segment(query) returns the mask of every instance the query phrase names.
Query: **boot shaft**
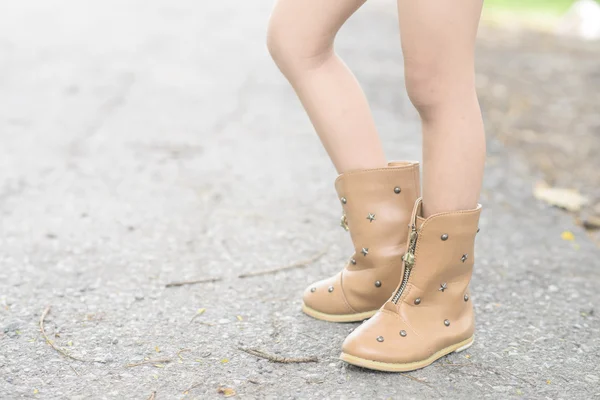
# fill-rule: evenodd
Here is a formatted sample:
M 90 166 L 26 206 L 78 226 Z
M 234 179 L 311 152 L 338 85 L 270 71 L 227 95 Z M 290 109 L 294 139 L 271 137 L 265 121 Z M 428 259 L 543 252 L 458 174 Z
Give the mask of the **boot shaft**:
M 459 299 L 462 301 L 471 278 L 475 259 L 474 254 L 474 243 L 478 228 L 481 206 L 477 205 L 476 209 L 435 214 L 426 219 L 421 216 L 422 204 L 422 199 L 418 199 L 416 203 L 411 217 L 413 222 L 409 230 L 415 237 L 412 250 L 408 251 L 404 259 L 411 258 L 411 263 L 404 263 L 405 272 L 409 270 L 409 278 L 399 298 L 391 298 L 396 305 L 404 302 L 410 305 L 415 305 L 415 301 L 420 304 L 425 304 L 430 301 L 434 303 L 455 302 Z
M 410 211 L 420 192 L 419 164 L 415 162 L 392 162 L 385 168 L 350 172 L 342 174 L 336 179 L 335 187 L 343 209 L 342 225 L 349 230 L 355 251 L 348 269 L 353 270 L 379 267 L 384 260 L 399 263 L 398 259 L 403 254 L 407 237 L 406 228 L 410 220 Z
M 414 203 L 419 194 L 419 165 L 415 162 L 394 162 L 383 168 L 349 172 L 339 176 L 335 183 L 336 189 L 342 205 L 344 214 L 341 225 L 349 228 L 355 251 L 341 272 L 329 278 L 316 282 L 307 288 L 303 296 L 303 308 L 304 312 L 318 319 L 339 322 L 360 321 L 370 317 L 383 305 L 397 286 L 402 270 L 402 256 L 404 252 L 407 235 L 406 230 Z

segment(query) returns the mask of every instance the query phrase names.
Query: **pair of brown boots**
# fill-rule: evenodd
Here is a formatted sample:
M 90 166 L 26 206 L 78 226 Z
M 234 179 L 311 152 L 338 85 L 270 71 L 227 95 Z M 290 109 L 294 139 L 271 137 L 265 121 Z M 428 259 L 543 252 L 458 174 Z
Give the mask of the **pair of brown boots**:
M 413 162 L 392 162 L 385 168 L 349 172 L 339 176 L 334 184 L 343 208 L 342 226 L 350 232 L 355 251 L 343 270 L 335 276 L 318 282 L 308 287 L 303 296 L 303 311 L 314 318 L 334 322 L 350 322 L 370 319 L 355 329 L 343 342 L 341 359 L 351 364 L 382 371 L 410 371 L 424 367 L 447 354 L 467 349 L 473 343 L 474 325 L 473 308 L 468 287 L 472 275 L 474 244 L 481 208 L 436 214 L 425 219 L 421 216 L 422 201 L 420 197 L 419 163 Z

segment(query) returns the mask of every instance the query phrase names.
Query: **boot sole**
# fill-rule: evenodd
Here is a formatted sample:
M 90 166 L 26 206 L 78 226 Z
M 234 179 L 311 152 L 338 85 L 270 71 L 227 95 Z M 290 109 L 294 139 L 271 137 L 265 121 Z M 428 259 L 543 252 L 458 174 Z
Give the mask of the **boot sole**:
M 347 354 L 342 352 L 340 356 L 340 359 L 350 364 L 369 369 L 388 372 L 406 372 L 416 370 L 427 366 L 442 357 L 453 352 L 458 353 L 467 349 L 474 343 L 474 337 L 470 337 L 470 338 L 445 348 L 435 353 L 425 360 L 408 363 L 388 363 L 369 360 Z
M 331 322 L 359 322 L 368 319 L 374 315 L 378 310 L 374 310 L 360 313 L 350 314 L 328 314 L 320 312 L 311 308 L 302 303 L 302 311 L 306 314 L 316 319 Z

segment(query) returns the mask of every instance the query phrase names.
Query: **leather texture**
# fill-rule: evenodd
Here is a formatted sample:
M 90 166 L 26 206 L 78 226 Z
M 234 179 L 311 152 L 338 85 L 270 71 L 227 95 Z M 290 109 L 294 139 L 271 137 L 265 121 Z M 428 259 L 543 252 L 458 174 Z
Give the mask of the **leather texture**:
M 305 291 L 303 297 L 303 311 L 316 318 L 332 321 L 345 322 L 362 320 L 369 317 L 383 305 L 398 284 L 401 274 L 401 260 L 405 250 L 407 237 L 406 228 L 410 220 L 412 207 L 420 192 L 419 164 L 415 162 L 390 162 L 386 168 L 355 171 L 342 174 L 336 179 L 335 187 L 342 206 L 355 251 L 342 271 L 333 276 L 310 285 Z
M 414 251 L 414 260 L 407 283 L 396 303 L 392 302 L 400 284 L 390 298 L 372 318 L 355 329 L 345 340 L 342 347 L 342 359 L 367 368 L 392 371 L 405 371 L 420 368 L 429 364 L 436 359 L 450 352 L 460 350 L 456 346 L 471 342 L 475 327 L 472 301 L 470 297 L 469 286 L 474 263 L 474 243 L 477 232 L 481 206 L 471 210 L 441 213 L 425 219 L 421 217 L 422 199 L 417 199 L 412 216 L 418 234 Z M 406 261 L 403 266 L 406 270 Z

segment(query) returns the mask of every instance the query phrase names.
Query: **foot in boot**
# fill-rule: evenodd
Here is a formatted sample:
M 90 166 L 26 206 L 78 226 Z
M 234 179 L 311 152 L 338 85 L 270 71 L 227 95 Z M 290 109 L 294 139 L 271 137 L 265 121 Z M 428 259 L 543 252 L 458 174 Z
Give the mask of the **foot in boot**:
M 302 309 L 307 314 L 318 319 L 335 322 L 347 322 L 363 320 L 370 317 L 382 306 L 399 283 L 401 276 L 401 260 L 406 247 L 407 235 L 406 227 L 409 223 L 412 207 L 419 194 L 419 165 L 415 162 L 394 162 L 384 168 L 349 172 L 340 175 L 334 184 L 343 209 L 342 226 L 350 232 L 355 251 L 343 270 L 334 276 L 312 284 L 304 292 Z
M 477 232 L 481 206 L 471 210 L 435 214 L 426 219 L 421 217 L 421 198 L 415 204 L 406 255 L 404 256 L 403 275 L 399 285 L 389 299 L 374 316 L 352 332 L 343 343 L 341 359 L 358 366 L 383 371 L 409 371 L 424 367 L 447 354 L 464 350 L 473 343 L 474 321 L 472 301 L 470 297 L 469 287 L 474 261 L 474 242 Z

